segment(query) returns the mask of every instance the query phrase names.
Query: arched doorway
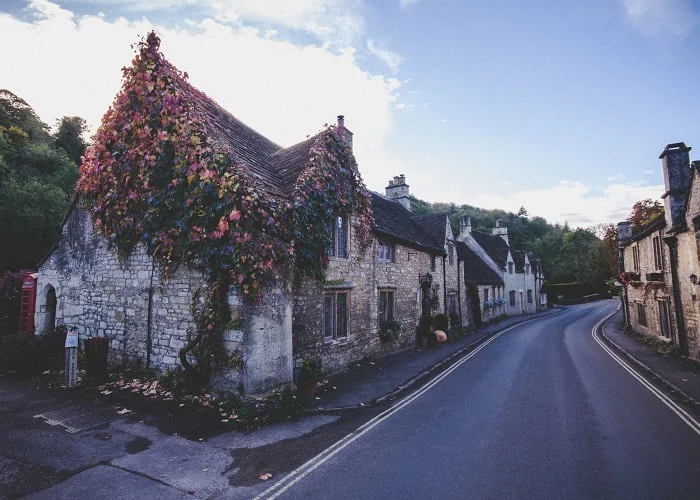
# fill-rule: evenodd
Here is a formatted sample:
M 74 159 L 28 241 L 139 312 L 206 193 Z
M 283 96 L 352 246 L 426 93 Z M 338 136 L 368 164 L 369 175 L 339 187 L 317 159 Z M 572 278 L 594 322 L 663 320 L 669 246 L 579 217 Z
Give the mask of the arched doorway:
M 56 292 L 53 286 L 49 285 L 46 294 L 46 320 L 45 329 L 47 330 L 55 328 L 56 324 L 56 309 L 57 303 Z

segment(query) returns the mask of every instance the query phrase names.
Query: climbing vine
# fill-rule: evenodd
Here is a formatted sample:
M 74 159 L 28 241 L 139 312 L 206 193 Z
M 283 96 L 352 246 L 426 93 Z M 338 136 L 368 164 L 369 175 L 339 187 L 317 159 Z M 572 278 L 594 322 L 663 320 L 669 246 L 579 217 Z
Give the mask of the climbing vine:
M 308 161 L 294 188 L 290 199 L 272 197 L 257 185 L 244 163 L 238 161 L 232 148 L 209 137 L 207 131 L 216 127 L 209 115 L 195 104 L 209 99 L 188 83 L 186 73 L 182 73 L 162 56 L 159 37 L 153 32 L 139 42 L 132 66 L 123 68 L 123 86 L 103 118 L 92 145 L 85 154 L 77 189 L 81 201 L 91 212 L 94 225 L 122 255 L 128 255 L 140 242 L 160 265 L 166 277 L 181 263 L 203 270 L 209 291 L 197 293 L 191 310 L 198 329 L 180 355 L 183 366 L 191 372 L 197 371 L 187 360 L 187 353 L 195 354 L 202 370 L 208 367 L 210 354 L 216 350 L 212 345 L 229 323 L 226 301 L 229 286 L 233 286 L 244 300 L 258 301 L 264 288 L 294 268 L 297 274 L 323 282 L 328 261 L 329 236 L 318 228 L 328 228 L 335 214 L 352 214 L 360 247 L 365 249 L 371 241 L 372 218 L 369 195 L 361 179 L 353 156 L 335 127 L 328 127 L 316 136 Z

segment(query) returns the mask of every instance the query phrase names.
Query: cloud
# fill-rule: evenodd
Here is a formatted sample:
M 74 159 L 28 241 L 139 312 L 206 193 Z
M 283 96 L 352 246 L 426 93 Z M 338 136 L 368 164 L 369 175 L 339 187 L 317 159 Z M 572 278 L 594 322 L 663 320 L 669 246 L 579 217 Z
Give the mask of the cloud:
M 476 193 L 467 198 L 470 205 L 491 209 L 500 209 L 515 212 L 522 206 L 526 207 L 530 215 L 542 217 L 551 223 L 568 224 L 571 228 L 588 227 L 602 223 L 616 223 L 628 217 L 635 202 L 645 198 L 657 199 L 665 191 L 662 185 L 651 186 L 632 183 L 622 184 L 609 184 L 597 189 L 580 182 L 568 181 L 561 181 L 553 185 L 540 188 L 510 192 L 510 188 L 496 194 Z M 463 195 L 453 199 L 463 199 Z M 414 193 L 420 198 L 420 193 Z
M 422 0 L 399 0 L 400 8 L 404 9 L 408 8 L 420 2 Z
M 698 16 L 689 0 L 619 0 L 625 10 L 628 20 L 645 35 L 661 35 L 670 34 L 683 39 L 692 32 L 698 24 Z
M 402 60 L 401 56 L 385 48 L 378 46 L 376 42 L 371 39 L 367 39 L 367 47 L 370 53 L 376 57 L 386 65 L 390 69 L 393 74 L 397 73 Z
M 398 164 L 386 145 L 387 137 L 392 129 L 396 95 L 401 83 L 394 78 L 365 71 L 359 67 L 354 49 L 334 50 L 311 44 L 298 44 L 266 36 L 258 30 L 221 23 L 210 18 L 189 22 L 186 26 L 164 28 L 145 17 L 133 22 L 122 17 L 111 20 L 99 15 L 77 15 L 46 0 L 33 0 L 22 19 L 0 12 L 0 44 L 13 49 L 3 52 L 3 67 L 14 69 L 4 73 L 2 85 L 28 101 L 43 120 L 50 124 L 63 115 L 83 116 L 94 129 L 121 86 L 121 67 L 129 65 L 133 55 L 131 45 L 154 27 L 162 38 L 161 50 L 172 63 L 190 75 L 191 82 L 242 121 L 283 146 L 291 145 L 320 130 L 324 124 L 334 122 L 337 114 L 345 114 L 347 127 L 355 133 L 355 150 L 363 173 Z
M 223 24 L 237 25 L 250 24 L 269 26 L 310 34 L 322 42 L 341 47 L 347 47 L 353 45 L 365 31 L 361 0 L 188 0 L 70 0 L 74 4 L 87 3 L 94 6 L 107 8 L 116 7 L 127 11 L 148 13 L 182 11 L 191 16 L 198 13 L 206 18 L 212 18 Z

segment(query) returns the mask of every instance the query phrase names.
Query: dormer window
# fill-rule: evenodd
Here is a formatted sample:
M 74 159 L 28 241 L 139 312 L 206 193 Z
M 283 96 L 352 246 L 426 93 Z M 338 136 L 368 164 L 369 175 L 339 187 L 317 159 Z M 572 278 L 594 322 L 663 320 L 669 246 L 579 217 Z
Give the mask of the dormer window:
M 348 226 L 348 216 L 335 216 L 329 229 L 330 237 L 330 241 L 328 253 L 330 257 L 348 258 L 348 243 L 349 239 Z

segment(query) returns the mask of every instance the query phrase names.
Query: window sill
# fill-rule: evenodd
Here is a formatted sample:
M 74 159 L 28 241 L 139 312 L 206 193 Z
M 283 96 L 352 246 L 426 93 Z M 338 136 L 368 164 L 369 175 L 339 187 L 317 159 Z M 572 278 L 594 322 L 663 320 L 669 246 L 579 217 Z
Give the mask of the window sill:
M 351 289 L 355 287 L 355 283 L 346 281 L 336 280 L 330 280 L 323 284 L 323 290 L 334 290 Z
M 341 346 L 349 343 L 348 341 L 348 337 L 345 337 L 337 339 L 332 339 L 324 338 L 324 345 L 326 346 L 330 346 L 337 345 Z

